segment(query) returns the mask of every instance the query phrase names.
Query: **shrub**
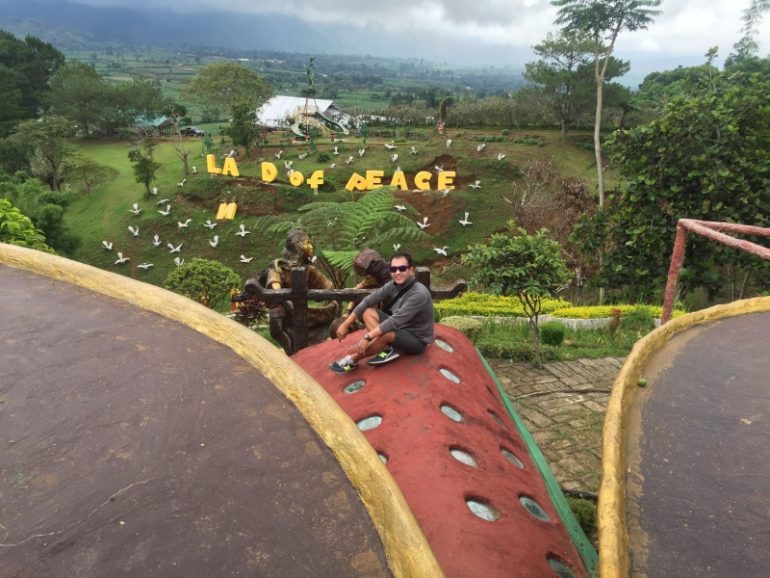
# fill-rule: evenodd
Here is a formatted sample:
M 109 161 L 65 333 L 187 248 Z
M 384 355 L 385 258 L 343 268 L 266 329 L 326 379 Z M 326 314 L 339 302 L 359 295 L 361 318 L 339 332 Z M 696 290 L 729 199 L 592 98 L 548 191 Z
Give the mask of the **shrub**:
M 324 151 L 319 153 L 317 156 L 317 162 L 322 163 L 327 163 L 331 160 L 331 156 L 330 153 Z
M 241 279 L 233 270 L 217 261 L 196 258 L 174 269 L 168 276 L 164 284 L 165 288 L 180 294 L 212 308 L 229 298 L 233 289 L 239 289 L 241 285 Z
M 566 498 L 569 505 L 581 527 L 586 534 L 590 536 L 596 531 L 596 506 L 592 501 L 585 499 L 567 496 Z
M 529 341 L 508 341 L 484 337 L 479 337 L 475 344 L 480 353 L 486 357 L 493 358 L 524 362 L 524 361 L 535 362 L 535 351 L 533 343 Z M 556 350 L 550 346 L 545 345 L 541 347 L 541 357 L 542 361 L 550 361 L 558 358 Z
M 461 332 L 472 341 L 475 341 L 482 332 L 483 326 L 481 322 L 472 318 L 456 316 L 449 316 L 441 320 L 441 323 L 457 330 Z
M 661 317 L 662 307 L 655 305 L 638 305 L 620 304 L 618 305 L 595 306 L 575 307 L 567 304 L 565 307 L 555 308 L 548 312 L 551 316 L 556 317 L 579 319 L 591 319 L 612 317 L 612 311 L 616 309 L 621 311 L 621 318 L 636 318 L 640 316 L 652 319 Z M 679 316 L 685 313 L 683 310 L 675 310 L 672 316 Z
M 554 346 L 558 346 L 563 343 L 565 334 L 565 326 L 559 322 L 553 321 L 543 323 L 540 327 L 540 332 L 542 343 L 546 345 Z

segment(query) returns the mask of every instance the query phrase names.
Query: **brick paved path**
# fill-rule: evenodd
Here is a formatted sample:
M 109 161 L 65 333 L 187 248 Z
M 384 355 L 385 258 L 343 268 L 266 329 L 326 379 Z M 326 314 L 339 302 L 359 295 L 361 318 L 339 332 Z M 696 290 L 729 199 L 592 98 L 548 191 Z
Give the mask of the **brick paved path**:
M 601 467 L 601 445 L 603 420 L 612 384 L 625 358 L 602 358 L 548 363 L 540 370 L 527 363 L 514 363 L 502 360 L 489 360 L 490 365 L 545 456 L 553 473 L 563 488 L 597 492 Z

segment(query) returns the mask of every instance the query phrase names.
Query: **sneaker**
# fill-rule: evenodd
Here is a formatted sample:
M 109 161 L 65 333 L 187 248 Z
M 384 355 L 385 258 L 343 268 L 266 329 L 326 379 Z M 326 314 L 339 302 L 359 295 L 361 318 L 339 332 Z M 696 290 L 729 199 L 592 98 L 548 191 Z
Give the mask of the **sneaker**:
M 330 370 L 336 373 L 347 373 L 355 370 L 358 366 L 357 362 L 351 360 L 347 358 L 343 358 L 343 359 L 335 361 L 329 366 Z
M 389 348 L 382 351 L 368 360 L 368 364 L 373 366 L 382 365 L 389 363 L 396 360 L 401 355 L 393 349 Z

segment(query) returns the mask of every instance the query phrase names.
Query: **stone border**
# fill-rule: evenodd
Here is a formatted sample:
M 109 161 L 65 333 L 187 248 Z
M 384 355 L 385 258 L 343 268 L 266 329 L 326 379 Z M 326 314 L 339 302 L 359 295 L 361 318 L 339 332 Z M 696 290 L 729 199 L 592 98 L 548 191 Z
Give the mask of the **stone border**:
M 247 328 L 191 300 L 167 290 L 61 257 L 29 249 L 0 243 L 0 264 L 20 269 L 73 284 L 128 303 L 180 323 L 228 347 L 263 374 L 293 403 L 334 455 L 364 504 L 381 539 L 390 569 L 396 578 L 409 578 L 419 576 L 440 578 L 444 575 L 422 531 L 416 521 L 399 488 L 365 437 L 318 383 L 288 357 L 263 338 Z
M 613 385 L 603 428 L 602 457 L 602 474 L 600 483 L 597 522 L 600 543 L 599 566 L 601 578 L 626 578 L 631 570 L 628 548 L 629 539 L 626 524 L 626 474 L 628 466 L 628 457 L 625 450 L 628 439 L 629 415 L 638 387 L 638 381 L 651 356 L 665 346 L 672 337 L 694 326 L 727 317 L 758 312 L 770 311 L 770 297 L 761 297 L 716 306 L 678 317 L 648 334 L 635 344 Z

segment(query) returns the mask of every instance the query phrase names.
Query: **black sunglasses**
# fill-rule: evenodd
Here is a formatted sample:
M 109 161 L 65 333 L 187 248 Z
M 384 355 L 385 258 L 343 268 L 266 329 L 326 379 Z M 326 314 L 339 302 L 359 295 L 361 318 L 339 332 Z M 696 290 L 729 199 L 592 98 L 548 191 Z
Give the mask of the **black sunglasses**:
M 405 272 L 409 269 L 410 265 L 402 265 L 398 266 L 390 266 L 388 270 L 392 273 L 397 272 Z

